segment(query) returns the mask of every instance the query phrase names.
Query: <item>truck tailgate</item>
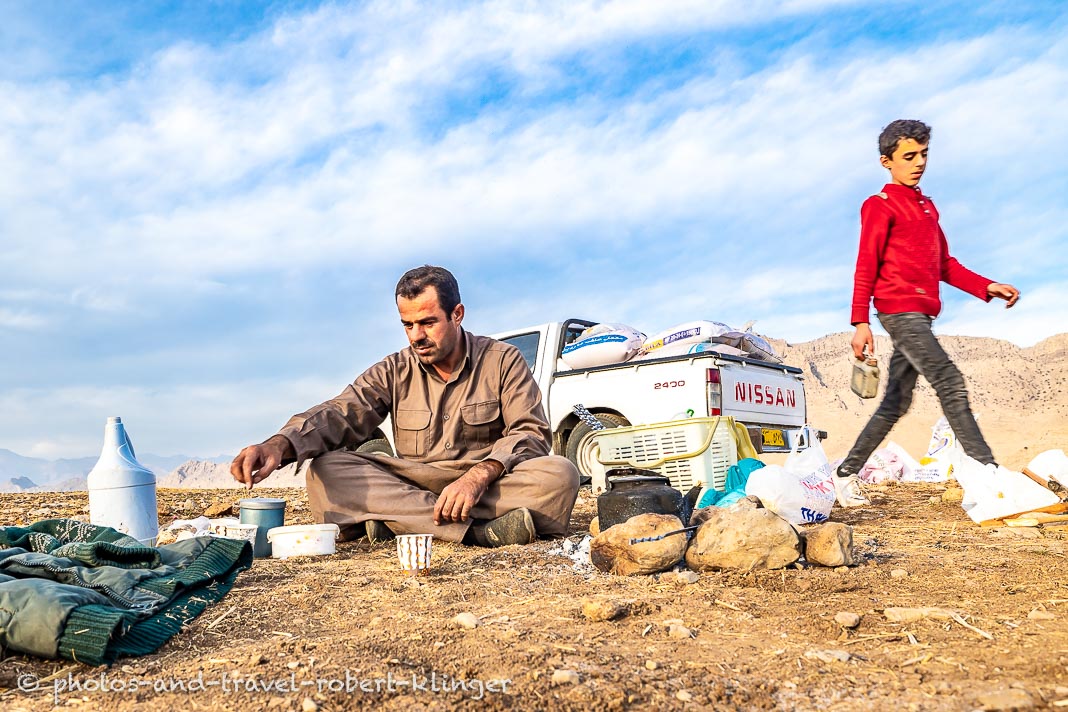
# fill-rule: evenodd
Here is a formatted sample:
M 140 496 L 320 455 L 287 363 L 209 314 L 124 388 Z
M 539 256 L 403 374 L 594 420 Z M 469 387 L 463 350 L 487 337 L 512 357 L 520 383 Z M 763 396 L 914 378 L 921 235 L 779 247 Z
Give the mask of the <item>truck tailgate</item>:
M 805 397 L 800 375 L 771 367 L 756 366 L 745 362 L 741 367 L 721 369 L 722 396 L 723 412 L 731 414 L 737 419 L 752 423 L 798 427 L 806 422 Z

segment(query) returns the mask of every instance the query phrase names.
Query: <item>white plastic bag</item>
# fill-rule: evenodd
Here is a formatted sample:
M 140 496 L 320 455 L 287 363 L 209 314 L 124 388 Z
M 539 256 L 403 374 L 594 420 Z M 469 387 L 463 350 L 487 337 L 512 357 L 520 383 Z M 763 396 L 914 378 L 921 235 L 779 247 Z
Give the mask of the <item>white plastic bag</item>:
M 1021 473 L 991 464 L 985 465 L 962 453 L 954 474 L 964 491 L 962 507 L 971 519 L 977 523 L 1000 519 L 1058 504 L 1060 500 L 1058 496 Z
M 751 473 L 746 486 L 746 495 L 756 495 L 766 508 L 794 524 L 804 524 L 821 522 L 827 519 L 835 501 L 835 495 L 831 467 L 820 444 L 816 442 L 804 451 L 793 450 L 783 466 L 768 465 Z

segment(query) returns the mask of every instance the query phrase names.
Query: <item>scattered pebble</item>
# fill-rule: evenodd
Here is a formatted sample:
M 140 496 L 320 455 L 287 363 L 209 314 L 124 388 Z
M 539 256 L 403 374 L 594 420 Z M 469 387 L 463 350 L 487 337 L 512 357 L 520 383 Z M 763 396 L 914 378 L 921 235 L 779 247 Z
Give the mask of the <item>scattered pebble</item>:
M 451 621 L 455 626 L 467 629 L 476 629 L 480 624 L 479 618 L 474 614 L 470 612 L 462 612 L 453 617 Z
M 1034 701 L 1026 691 L 1012 688 L 982 693 L 976 696 L 982 710 L 995 711 L 1025 710 L 1034 708 Z
M 295 670 L 299 668 L 302 664 L 298 661 L 294 661 L 287 663 L 287 668 L 291 670 Z
M 1032 620 L 1055 620 L 1056 616 L 1050 612 L 1040 609 L 1034 609 L 1028 613 L 1028 618 Z
M 849 573 L 849 566 L 839 566 L 833 569 L 834 572 L 840 574 Z
M 312 699 L 306 696 L 302 701 L 301 708 L 303 712 L 317 712 L 320 706 Z
M 843 611 L 836 614 L 834 617 L 835 622 L 841 627 L 850 629 L 855 628 L 859 625 L 861 618 L 857 613 Z
M 813 650 L 807 651 L 804 655 L 806 658 L 819 660 L 825 662 L 848 662 L 852 655 L 846 651 L 838 649 L 829 649 L 827 650 Z
M 694 637 L 693 631 L 688 627 L 678 624 L 673 624 L 669 626 L 668 631 L 669 637 L 682 640 Z
M 937 496 L 931 496 L 929 499 L 929 503 L 934 504 L 940 503 L 942 501 L 941 497 Z
M 651 671 L 655 670 L 659 668 L 659 664 L 655 661 L 651 660 L 647 660 L 645 663 L 645 668 Z
M 253 653 L 249 660 L 250 665 L 255 666 L 263 664 L 267 662 L 266 656 L 262 653 Z
M 889 607 L 884 609 L 883 613 L 887 619 L 893 622 L 907 623 L 913 622 L 927 618 L 938 620 L 952 620 L 955 614 L 952 610 L 936 607 L 913 608 L 901 607 Z
M 949 503 L 959 503 L 963 501 L 964 490 L 959 487 L 949 487 L 942 493 L 941 498 L 942 502 Z
M 553 672 L 551 680 L 553 685 L 572 685 L 577 684 L 581 681 L 579 675 L 576 671 L 567 669 L 558 669 Z
M 677 585 L 690 585 L 700 581 L 700 575 L 696 572 L 689 570 L 682 571 L 666 572 L 659 576 L 659 581 L 666 583 L 673 583 Z
M 693 695 L 687 691 L 681 690 L 675 695 L 678 700 L 685 702 L 689 702 L 693 700 Z
M 909 577 L 909 571 L 902 569 L 895 569 L 890 572 L 890 577 L 896 579 Z
M 616 619 L 625 616 L 628 612 L 628 608 L 627 604 L 621 602 L 606 600 L 586 599 L 582 604 L 582 613 L 584 617 L 591 621 L 607 621 Z

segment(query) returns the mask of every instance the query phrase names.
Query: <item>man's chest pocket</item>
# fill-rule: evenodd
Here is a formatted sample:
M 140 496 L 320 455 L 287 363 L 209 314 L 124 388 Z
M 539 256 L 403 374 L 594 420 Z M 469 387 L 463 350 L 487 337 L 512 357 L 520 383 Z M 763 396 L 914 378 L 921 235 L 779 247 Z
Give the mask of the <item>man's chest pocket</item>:
M 431 411 L 398 409 L 396 413 L 396 445 L 398 457 L 423 457 L 426 452 L 428 433 L 431 417 Z
M 464 442 L 467 449 L 489 448 L 503 433 L 503 422 L 501 418 L 500 401 L 487 401 L 472 404 L 461 407 L 461 416 L 463 423 L 463 432 Z

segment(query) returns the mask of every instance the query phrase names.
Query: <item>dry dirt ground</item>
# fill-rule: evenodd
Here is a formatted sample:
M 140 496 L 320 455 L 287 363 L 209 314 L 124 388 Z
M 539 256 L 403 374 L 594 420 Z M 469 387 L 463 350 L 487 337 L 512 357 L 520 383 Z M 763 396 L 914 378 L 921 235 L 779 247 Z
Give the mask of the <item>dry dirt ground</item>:
M 97 710 L 176 710 L 349 709 L 369 706 L 390 710 L 502 709 L 943 710 L 1068 708 L 1068 574 L 1065 532 L 1054 529 L 992 530 L 972 525 L 958 505 L 935 501 L 943 487 L 898 484 L 875 490 L 873 507 L 833 512 L 832 519 L 853 525 L 859 565 L 845 569 L 805 567 L 773 571 L 706 573 L 689 586 L 649 577 L 624 578 L 578 570 L 553 541 L 489 551 L 435 542 L 431 575 L 410 580 L 399 572 L 392 544 L 340 543 L 336 556 L 258 561 L 241 575 L 233 591 L 155 654 L 99 668 L 8 654 L 0 661 L 0 710 L 41 710 L 71 706 Z M 19 524 L 46 516 L 85 515 L 84 492 L 2 496 L 5 524 Z M 231 491 L 160 490 L 161 521 L 193 516 Z M 953 608 L 963 621 L 927 619 L 905 624 L 887 621 L 885 607 Z M 630 614 L 611 622 L 593 622 L 582 617 L 581 603 L 591 598 L 629 603 Z M 288 499 L 287 523 L 310 522 L 304 490 L 265 490 L 256 493 Z M 596 509 L 585 487 L 573 520 L 573 541 L 581 539 Z M 833 619 L 842 610 L 862 616 L 856 630 L 842 629 Z M 462 611 L 479 617 L 479 627 L 465 630 L 449 622 Z M 672 620 L 692 630 L 693 638 L 679 639 L 667 633 Z M 37 679 L 36 693 L 17 689 Z

